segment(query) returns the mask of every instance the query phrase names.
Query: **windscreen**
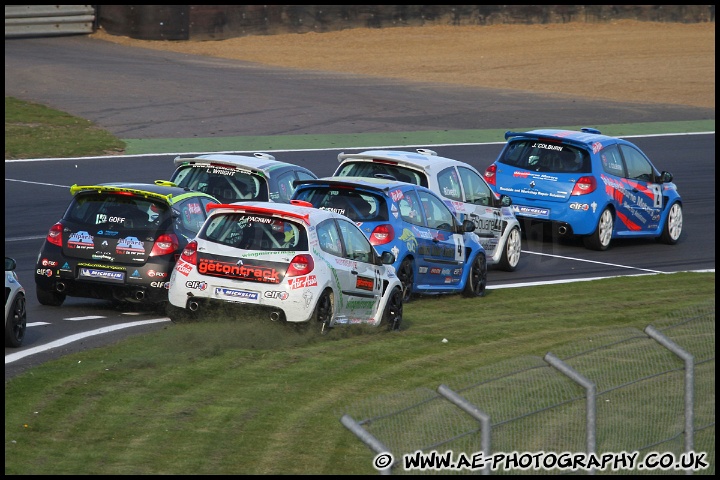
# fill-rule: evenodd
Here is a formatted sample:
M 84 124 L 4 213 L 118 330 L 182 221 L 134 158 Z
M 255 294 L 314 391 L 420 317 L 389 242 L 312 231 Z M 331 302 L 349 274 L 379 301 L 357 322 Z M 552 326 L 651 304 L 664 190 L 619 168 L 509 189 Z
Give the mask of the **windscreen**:
M 199 238 L 223 245 L 248 250 L 273 251 L 308 251 L 308 245 L 307 234 L 303 225 L 286 219 L 271 216 L 242 213 L 222 213 L 214 215 L 206 224 L 200 233 Z
M 77 195 L 67 210 L 63 218 L 64 227 L 62 237 L 63 254 L 67 257 L 116 263 L 140 265 L 144 263 L 151 253 L 155 239 L 167 232 L 171 225 L 172 216 L 170 206 L 161 201 L 155 201 L 139 196 L 124 194 L 108 194 L 88 193 Z
M 335 176 L 342 177 L 356 176 L 357 177 L 382 178 L 387 178 L 422 186 L 427 187 L 428 183 L 425 175 L 416 170 L 398 165 L 387 164 L 376 162 L 346 162 L 341 167 L 339 171 Z
M 240 201 L 268 201 L 268 190 L 266 178 L 246 170 L 226 167 L 221 165 L 201 164 L 180 166 L 173 175 L 171 181 L 180 187 L 184 187 L 211 195 L 223 203 L 232 203 Z
M 591 173 L 590 158 L 587 151 L 569 145 L 534 139 L 532 140 L 518 140 L 510 142 L 506 147 L 499 161 L 504 164 L 532 171 L 550 173 Z
M 388 221 L 388 210 L 385 196 L 367 191 L 330 186 L 304 186 L 297 190 L 294 198 L 310 202 L 315 208 L 332 211 L 346 216 L 356 222 L 373 222 Z

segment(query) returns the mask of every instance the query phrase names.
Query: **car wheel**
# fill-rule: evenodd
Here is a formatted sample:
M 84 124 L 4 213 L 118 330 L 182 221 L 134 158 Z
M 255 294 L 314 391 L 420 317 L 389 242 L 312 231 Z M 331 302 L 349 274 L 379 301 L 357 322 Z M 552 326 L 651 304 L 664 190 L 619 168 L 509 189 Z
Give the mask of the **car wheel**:
M 65 299 L 67 295 L 52 291 L 44 290 L 38 287 L 36 290 L 36 295 L 37 299 L 41 305 L 52 306 L 61 306 Z
M 333 315 L 333 301 L 332 292 L 330 289 L 326 289 L 321 295 L 318 300 L 313 314 L 310 321 L 311 328 L 315 328 L 319 325 L 319 332 L 324 335 L 328 333 L 331 328 L 331 323 Z
M 395 287 L 390 294 L 383 313 L 381 324 L 386 326 L 388 330 L 400 330 L 400 326 L 402 321 L 403 309 L 403 291 L 401 287 Z
M 677 243 L 682 233 L 683 219 L 682 206 L 676 201 L 670 208 L 660 239 L 661 242 L 666 244 L 673 245 Z
M 608 207 L 601 214 L 594 233 L 583 238 L 583 242 L 586 248 L 593 250 L 603 251 L 608 249 L 610 244 L 614 227 L 614 221 L 612 213 Z
M 509 233 L 499 264 L 500 268 L 505 271 L 514 271 L 516 268 L 519 262 L 521 251 L 521 235 L 518 228 L 514 227 Z
M 403 260 L 396 273 L 401 283 L 403 292 L 403 304 L 412 300 L 412 289 L 414 281 L 414 267 L 412 259 L 407 258 Z
M 483 253 L 479 253 L 473 261 L 468 271 L 467 279 L 463 293 L 464 296 L 469 297 L 475 297 L 484 296 L 487 282 L 487 264 L 485 256 Z
M 26 326 L 26 300 L 24 295 L 20 293 L 14 299 L 11 310 L 5 324 L 5 346 L 17 348 L 21 346 L 25 334 Z

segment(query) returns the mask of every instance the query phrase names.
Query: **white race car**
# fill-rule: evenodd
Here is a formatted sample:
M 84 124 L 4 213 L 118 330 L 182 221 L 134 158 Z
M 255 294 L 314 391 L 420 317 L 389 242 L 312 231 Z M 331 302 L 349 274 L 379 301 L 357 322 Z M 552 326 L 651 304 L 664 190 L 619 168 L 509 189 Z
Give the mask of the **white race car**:
M 293 200 L 291 204 L 264 202 L 240 202 L 232 204 L 214 204 L 208 206 L 209 216 L 195 239 L 189 243 L 178 260 L 170 278 L 168 314 L 174 320 L 194 312 L 199 313 L 213 304 L 233 302 L 237 304 L 239 314 L 249 312 L 248 306 L 257 307 L 251 310 L 276 321 L 308 325 L 323 333 L 335 325 L 354 324 L 384 325 L 390 330 L 399 330 L 402 319 L 402 287 L 393 267 L 394 255 L 389 251 L 378 254 L 361 230 L 344 215 L 312 208 L 309 203 Z
M 5 309 L 5 346 L 17 348 L 21 346 L 25 334 L 26 326 L 26 303 L 25 290 L 20 283 L 15 270 L 17 265 L 15 260 L 9 257 L 5 257 L 5 288 L 6 292 Z

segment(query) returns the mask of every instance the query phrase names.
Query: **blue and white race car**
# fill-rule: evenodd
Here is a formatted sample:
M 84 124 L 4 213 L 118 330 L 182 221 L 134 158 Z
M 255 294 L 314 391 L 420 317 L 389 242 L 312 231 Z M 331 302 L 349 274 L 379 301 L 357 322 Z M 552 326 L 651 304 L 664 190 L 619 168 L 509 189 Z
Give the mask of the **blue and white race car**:
M 682 232 L 683 218 L 683 204 L 670 171 L 659 172 L 644 153 L 629 141 L 604 135 L 592 128 L 584 128 L 579 131 L 548 129 L 523 132 L 506 132 L 505 137 L 508 141 L 496 161 L 486 169 L 485 178 L 496 192 L 510 196 L 516 216 L 524 222 L 539 223 L 551 226 L 553 236 L 582 236 L 586 248 L 605 251 L 613 238 L 631 238 L 636 237 L 655 238 L 666 244 L 677 244 Z

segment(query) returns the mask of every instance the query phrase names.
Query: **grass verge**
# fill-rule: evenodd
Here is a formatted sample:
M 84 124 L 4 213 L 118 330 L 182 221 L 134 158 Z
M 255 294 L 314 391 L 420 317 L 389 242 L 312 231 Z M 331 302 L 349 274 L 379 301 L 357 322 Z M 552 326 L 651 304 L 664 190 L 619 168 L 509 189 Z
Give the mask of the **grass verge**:
M 108 132 L 98 128 L 91 122 L 41 105 L 5 96 L 5 159 L 52 158 L 83 157 L 122 154 L 125 148 L 125 143 L 113 136 Z
M 337 327 L 324 337 L 309 336 L 263 318 L 247 321 L 234 321 L 232 309 L 204 322 L 171 324 L 156 333 L 131 338 L 113 346 L 81 352 L 41 365 L 5 383 L 5 474 L 377 474 L 371 464 L 374 454 L 338 421 L 349 404 L 420 388 L 435 389 L 452 378 L 524 355 L 541 356 L 560 347 L 605 332 L 632 327 L 640 329 L 679 310 L 715 298 L 715 273 L 679 273 L 675 274 L 607 279 L 584 283 L 489 290 L 486 297 L 470 299 L 458 296 L 426 297 L 405 305 L 403 328 L 398 332 L 367 328 Z M 619 359 L 607 358 L 609 366 Z

